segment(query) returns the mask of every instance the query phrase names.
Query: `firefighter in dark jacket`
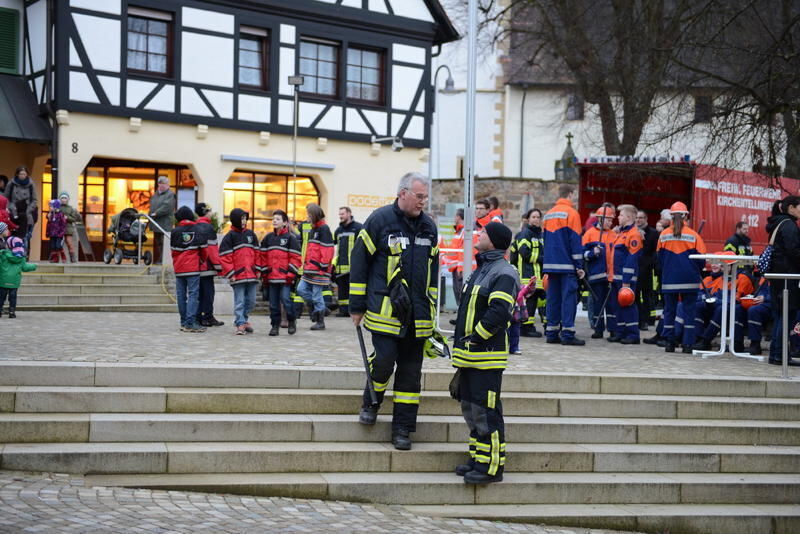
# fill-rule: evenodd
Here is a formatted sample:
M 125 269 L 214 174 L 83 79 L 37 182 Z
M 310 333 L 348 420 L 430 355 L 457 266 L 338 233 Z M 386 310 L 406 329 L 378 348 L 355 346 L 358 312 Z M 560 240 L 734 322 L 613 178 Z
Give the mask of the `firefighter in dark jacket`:
M 432 219 L 422 211 L 428 199 L 428 178 L 418 173 L 408 173 L 401 178 L 396 201 L 373 212 L 366 221 L 357 239 L 351 256 L 350 291 L 350 311 L 353 323 L 358 326 L 363 320 L 366 328 L 372 333 L 372 343 L 375 351 L 370 363 L 371 377 L 378 401 L 382 402 L 387 385 L 396 366 L 393 396 L 392 443 L 397 450 L 411 449 L 409 433 L 415 431 L 419 404 L 422 361 L 425 340 L 433 334 L 438 268 L 437 228 Z M 371 406 L 369 391 L 365 387 L 363 404 L 358 421 L 369 426 L 375 424 L 378 409 Z
M 503 256 L 513 240 L 511 231 L 501 223 L 492 222 L 485 226 L 478 239 L 477 269 L 466 283 L 456 321 L 453 355 L 453 366 L 459 368 L 458 393 L 463 415 L 470 431 L 469 450 L 470 458 L 467 463 L 456 466 L 456 474 L 463 477 L 466 484 L 482 484 L 501 481 L 505 463 L 504 424 L 500 396 L 503 370 L 507 367 L 509 344 L 506 332 L 520 286 L 519 275 Z
M 333 262 L 335 267 L 334 274 L 338 290 L 338 300 L 339 308 L 337 317 L 349 317 L 349 296 L 351 255 L 355 240 L 363 226 L 354 220 L 351 209 L 347 206 L 339 208 L 340 224 L 334 234 L 334 240 L 336 244 L 336 250 Z
M 723 249 L 725 251 L 730 251 L 737 255 L 752 256 L 753 252 L 749 235 L 749 225 L 743 221 L 736 222 L 735 233 L 726 242 Z
M 199 300 L 200 273 L 208 258 L 207 251 L 207 238 L 204 232 L 198 229 L 194 219 L 194 214 L 191 208 L 183 206 L 174 214 L 179 224 L 170 232 L 170 246 L 176 280 L 176 297 L 181 323 L 181 332 L 197 333 L 207 330 L 196 322 Z

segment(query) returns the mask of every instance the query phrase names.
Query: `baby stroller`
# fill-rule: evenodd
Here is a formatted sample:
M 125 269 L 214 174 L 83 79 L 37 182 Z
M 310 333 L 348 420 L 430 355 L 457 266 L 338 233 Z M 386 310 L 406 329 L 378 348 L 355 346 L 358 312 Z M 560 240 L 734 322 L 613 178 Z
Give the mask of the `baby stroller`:
M 115 264 L 120 265 L 124 259 L 131 259 L 134 264 L 138 264 L 140 259 L 148 266 L 152 263 L 153 257 L 151 251 L 144 251 L 139 259 L 138 252 L 139 234 L 143 245 L 147 240 L 146 231 L 148 225 L 146 221 L 140 220 L 138 212 L 133 208 L 127 208 L 118 214 L 112 217 L 111 224 L 108 230 L 112 237 L 112 248 L 104 250 L 103 257 L 104 263 L 109 264 L 113 259 Z M 125 247 L 122 243 L 131 243 L 133 247 Z

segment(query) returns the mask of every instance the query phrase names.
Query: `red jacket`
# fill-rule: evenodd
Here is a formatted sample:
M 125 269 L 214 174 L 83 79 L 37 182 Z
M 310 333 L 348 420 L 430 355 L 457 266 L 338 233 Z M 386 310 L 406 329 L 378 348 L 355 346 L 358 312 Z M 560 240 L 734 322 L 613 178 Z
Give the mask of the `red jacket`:
M 202 231 L 198 229 L 195 221 L 183 220 L 171 231 L 170 242 L 173 265 L 176 277 L 198 276 L 202 268 L 208 258 L 206 240 Z
M 260 251 L 260 268 L 263 281 L 267 283 L 284 284 L 291 284 L 296 277 L 301 263 L 300 244 L 298 236 L 285 227 L 277 232 L 273 231 L 267 234 L 261 242 Z
M 259 260 L 259 249 L 257 237 L 250 229 L 241 230 L 232 226 L 230 231 L 225 235 L 219 246 L 219 259 L 222 266 L 221 275 L 229 279 L 231 285 L 250 282 L 257 282 L 259 278 L 258 268 Z
M 324 219 L 314 224 L 310 233 L 303 268 L 303 279 L 309 283 L 321 285 L 327 285 L 330 281 L 331 262 L 334 255 L 334 242 L 331 232 Z
M 8 199 L 4 195 L 0 194 L 0 222 L 6 223 L 10 232 L 14 231 L 19 227 L 14 223 L 12 222 L 10 213 L 7 209 Z
M 197 230 L 202 232 L 207 244 L 207 258 L 202 267 L 201 276 L 216 276 L 222 267 L 220 262 L 217 239 L 217 235 L 209 218 L 203 215 L 196 220 Z

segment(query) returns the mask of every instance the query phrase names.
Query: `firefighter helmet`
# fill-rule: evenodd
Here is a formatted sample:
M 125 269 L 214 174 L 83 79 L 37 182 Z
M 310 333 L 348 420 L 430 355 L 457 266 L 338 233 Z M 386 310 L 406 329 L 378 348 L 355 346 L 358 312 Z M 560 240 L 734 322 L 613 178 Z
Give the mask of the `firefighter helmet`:
M 612 208 L 608 206 L 605 206 L 598 208 L 595 213 L 595 216 L 599 217 L 612 218 L 614 217 L 614 212 Z
M 635 299 L 635 293 L 631 288 L 627 287 L 622 287 L 618 293 L 618 302 L 620 306 L 625 307 L 629 307 L 634 303 Z
M 426 339 L 423 350 L 424 355 L 429 358 L 438 358 L 438 357 L 450 359 L 451 355 L 449 347 L 446 338 L 438 330 L 434 329 L 433 334 Z
M 732 251 L 728 250 L 724 251 L 714 253 L 720 255 L 732 256 L 736 256 L 736 253 Z M 735 263 L 736 260 L 722 260 L 723 262 L 727 264 L 731 264 Z
M 749 296 L 742 297 L 740 300 L 742 307 L 746 310 L 757 304 L 757 302 L 756 298 L 752 295 L 747 295 Z
M 688 214 L 689 211 L 685 203 L 679 201 L 672 204 L 670 208 L 670 214 L 674 215 L 675 214 Z

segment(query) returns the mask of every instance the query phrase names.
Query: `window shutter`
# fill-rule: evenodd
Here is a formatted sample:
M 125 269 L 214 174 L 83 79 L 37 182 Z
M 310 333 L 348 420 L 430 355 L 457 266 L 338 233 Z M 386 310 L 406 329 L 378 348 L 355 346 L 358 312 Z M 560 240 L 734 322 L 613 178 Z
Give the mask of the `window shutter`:
M 18 57 L 19 35 L 19 12 L 12 9 L 0 8 L 0 73 L 13 74 L 18 74 Z

